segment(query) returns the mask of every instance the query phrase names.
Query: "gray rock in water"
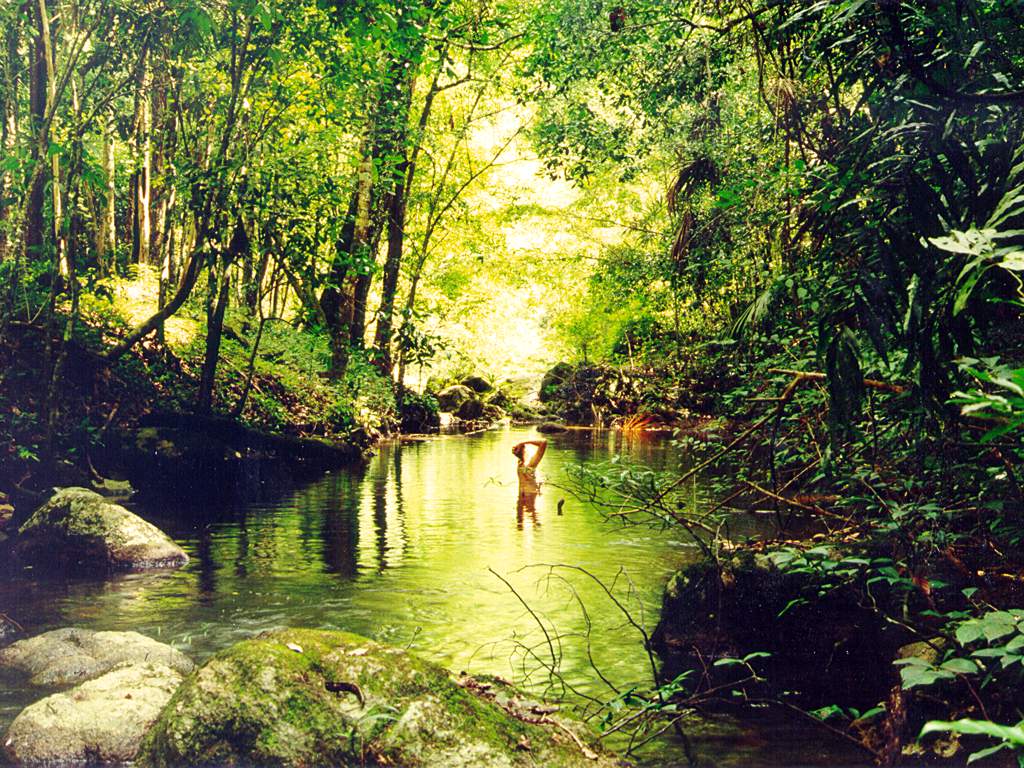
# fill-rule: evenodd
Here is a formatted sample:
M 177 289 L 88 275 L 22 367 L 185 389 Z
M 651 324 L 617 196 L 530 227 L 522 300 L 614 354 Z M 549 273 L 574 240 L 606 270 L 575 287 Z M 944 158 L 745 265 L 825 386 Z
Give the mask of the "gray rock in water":
M 138 761 L 146 766 L 225 765 L 336 766 L 368 765 L 525 768 L 529 766 L 610 768 L 617 764 L 611 754 L 591 747 L 592 735 L 580 722 L 553 713 L 538 715 L 536 710 L 517 710 L 518 695 L 501 698 L 490 683 L 467 679 L 454 680 L 448 672 L 405 651 L 342 632 L 290 629 L 269 633 L 226 649 L 185 681 L 146 738 Z
M 159 529 L 121 506 L 88 489 L 74 487 L 61 489 L 20 527 L 13 549 L 15 558 L 22 563 L 44 568 L 59 568 L 65 571 L 139 570 L 148 568 L 179 567 L 189 561 L 186 553 Z
M 457 412 L 461 406 L 474 398 L 474 391 L 463 385 L 454 385 L 441 390 L 436 397 L 440 410 L 447 412 Z
M 54 694 L 31 705 L 21 712 L 10 726 L 4 744 L 4 752 L 10 761 L 18 765 L 65 765 L 79 763 L 124 763 L 135 759 L 143 738 L 184 678 L 180 672 L 167 666 L 149 663 L 121 666 L 96 679 L 88 681 L 65 693 Z
M 152 663 L 169 667 L 182 674 L 187 674 L 195 668 L 192 661 L 176 649 L 135 632 L 94 631 L 76 628 L 63 628 L 19 641 L 0 651 L 0 667 L 26 675 L 32 685 L 54 688 L 63 688 L 96 678 L 125 663 Z

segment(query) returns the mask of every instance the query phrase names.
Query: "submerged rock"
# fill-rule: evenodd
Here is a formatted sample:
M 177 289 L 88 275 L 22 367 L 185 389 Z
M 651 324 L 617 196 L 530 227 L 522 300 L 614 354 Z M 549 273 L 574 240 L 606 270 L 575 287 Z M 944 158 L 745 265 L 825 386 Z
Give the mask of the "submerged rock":
M 219 653 L 180 687 L 145 740 L 139 762 L 155 766 L 207 764 L 302 766 L 337 766 L 380 765 L 465 767 L 588 766 L 607 768 L 616 764 L 612 757 L 587 746 L 589 735 L 580 723 L 550 715 L 532 715 L 532 723 L 516 717 L 494 698 L 482 695 L 472 686 L 460 686 L 445 670 L 400 649 L 380 645 L 359 636 L 341 632 L 289 629 L 268 633 Z
M 65 693 L 57 693 L 32 704 L 20 713 L 10 726 L 4 744 L 4 752 L 11 762 L 20 765 L 91 763 L 124 763 L 135 759 L 144 736 L 183 679 L 181 672 L 164 665 L 146 663 L 121 666 L 95 679 L 82 684 Z
M 545 422 L 537 427 L 537 431 L 543 434 L 558 434 L 567 432 L 568 428 L 562 424 L 554 422 Z
M 135 632 L 94 631 L 76 628 L 63 628 L 19 641 L 0 651 L 0 669 L 7 669 L 28 676 L 30 684 L 43 687 L 62 688 L 96 678 L 125 663 L 152 663 L 168 667 L 182 674 L 187 674 L 195 668 L 190 659 L 176 649 Z
M 463 385 L 453 385 L 438 392 L 436 398 L 441 411 L 455 413 L 465 402 L 474 400 L 474 391 Z
M 128 570 L 183 566 L 189 559 L 182 549 L 156 527 L 119 505 L 112 503 L 96 492 L 83 488 L 72 487 L 59 490 L 51 499 L 33 513 L 19 529 L 13 548 L 14 556 L 20 563 L 65 571 Z

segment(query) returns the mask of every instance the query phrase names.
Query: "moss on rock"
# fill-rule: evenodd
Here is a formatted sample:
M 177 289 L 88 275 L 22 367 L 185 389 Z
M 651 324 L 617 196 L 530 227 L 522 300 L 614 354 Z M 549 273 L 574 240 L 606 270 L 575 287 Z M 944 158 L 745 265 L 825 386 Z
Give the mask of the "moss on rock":
M 461 686 L 446 670 L 399 649 L 384 646 L 353 634 L 288 628 L 237 644 L 214 657 L 179 688 L 145 741 L 141 758 L 146 765 L 163 766 L 206 764 L 308 766 L 312 765 L 493 766 L 612 766 L 616 762 L 604 752 L 588 760 L 576 739 L 586 735 L 580 724 L 543 717 L 527 723 L 470 686 Z
M 183 566 L 188 560 L 186 553 L 159 529 L 121 506 L 110 502 L 98 493 L 84 488 L 71 487 L 59 490 L 20 527 L 13 549 L 15 557 L 20 563 L 64 571 L 125 570 Z

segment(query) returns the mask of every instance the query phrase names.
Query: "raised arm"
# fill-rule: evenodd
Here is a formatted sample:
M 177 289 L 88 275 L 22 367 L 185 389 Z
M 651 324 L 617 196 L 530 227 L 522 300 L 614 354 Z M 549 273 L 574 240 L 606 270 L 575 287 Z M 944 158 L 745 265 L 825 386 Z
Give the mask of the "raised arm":
M 545 454 L 547 446 L 547 441 L 543 439 L 527 441 L 525 444 L 527 444 L 535 446 L 536 450 L 527 465 L 532 468 L 536 468 Z

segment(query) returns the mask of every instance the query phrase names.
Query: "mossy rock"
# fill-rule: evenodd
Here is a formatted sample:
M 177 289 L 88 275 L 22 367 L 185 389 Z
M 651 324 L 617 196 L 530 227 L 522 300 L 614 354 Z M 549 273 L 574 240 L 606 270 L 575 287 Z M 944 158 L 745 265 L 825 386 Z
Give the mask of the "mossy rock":
M 573 375 L 573 367 L 569 364 L 565 362 L 559 362 L 544 374 L 538 395 L 538 397 L 541 403 L 547 403 L 556 399 L 559 388 Z
M 155 766 L 213 765 L 342 766 L 379 765 L 468 767 L 473 766 L 592 766 L 604 768 L 617 764 L 613 757 L 584 745 L 590 737 L 580 723 L 548 715 L 531 718 L 551 725 L 525 722 L 471 685 L 460 685 L 447 671 L 400 649 L 384 646 L 350 633 L 297 629 L 276 630 L 238 644 L 215 656 L 179 688 L 144 741 L 139 763 Z
M 470 388 L 460 384 L 456 384 L 446 388 L 437 393 L 436 397 L 440 411 L 455 413 L 464 403 L 475 399 L 475 393 Z
M 32 514 L 20 529 L 12 550 L 18 563 L 62 571 L 119 571 L 183 566 L 188 560 L 186 553 L 159 529 L 126 509 L 85 488 L 63 488 Z

